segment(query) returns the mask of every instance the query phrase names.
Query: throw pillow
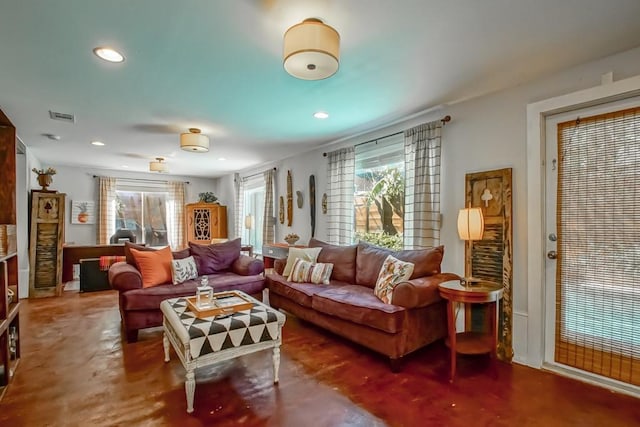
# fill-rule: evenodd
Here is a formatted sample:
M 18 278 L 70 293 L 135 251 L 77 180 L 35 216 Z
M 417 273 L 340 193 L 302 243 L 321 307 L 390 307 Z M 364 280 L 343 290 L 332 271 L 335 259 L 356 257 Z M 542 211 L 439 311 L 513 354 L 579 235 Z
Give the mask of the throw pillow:
M 172 258 L 170 247 L 166 247 L 159 250 L 143 251 L 131 248 L 131 251 L 142 277 L 143 288 L 145 288 L 172 282 L 171 266 Z
M 130 249 L 134 249 L 140 251 L 154 251 L 155 249 L 142 245 L 135 244 L 128 241 L 124 243 L 124 254 L 126 258 L 126 262 L 131 265 L 137 267 L 137 265 L 133 255 Z
M 234 240 L 216 244 L 206 245 L 201 245 L 193 243 L 189 243 L 191 253 L 195 259 L 199 275 L 206 275 L 228 270 L 231 266 L 240 256 L 241 240 L 242 239 L 238 238 Z
M 287 280 L 293 282 L 301 283 L 328 284 L 330 283 L 330 278 L 333 268 L 333 264 L 327 263 L 314 263 L 297 258 L 290 273 Z
M 173 259 L 171 267 L 172 267 L 172 282 L 174 285 L 182 283 L 188 280 L 197 278 L 198 274 L 197 267 L 193 255 L 183 259 Z
M 395 287 L 401 282 L 409 280 L 414 269 L 414 265 L 413 263 L 401 261 L 390 255 L 385 260 L 380 270 L 374 291 L 375 295 L 382 301 L 388 304 L 392 304 L 392 297 Z
M 299 258 L 305 261 L 316 262 L 318 255 L 323 248 L 290 248 L 288 254 L 287 262 L 282 275 L 285 277 L 289 276 L 296 260 Z

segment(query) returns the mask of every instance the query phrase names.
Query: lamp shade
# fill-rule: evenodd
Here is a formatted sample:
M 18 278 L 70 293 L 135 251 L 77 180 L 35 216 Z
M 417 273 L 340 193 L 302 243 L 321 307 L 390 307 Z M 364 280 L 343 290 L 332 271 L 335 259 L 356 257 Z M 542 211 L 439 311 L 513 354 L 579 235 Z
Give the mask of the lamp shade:
M 194 152 L 209 152 L 209 138 L 206 136 L 201 134 L 201 130 L 196 128 L 190 128 L 188 133 L 182 133 L 180 136 L 180 145 L 182 150 Z
M 305 80 L 318 80 L 327 78 L 335 74 L 339 66 L 339 54 L 340 36 L 335 29 L 314 18 L 310 18 L 289 28 L 284 35 L 283 61 L 285 70 L 294 77 Z
M 164 162 L 164 158 L 161 157 L 157 157 L 155 161 L 151 161 L 149 164 L 149 170 L 152 172 L 156 172 L 163 173 L 168 172 L 168 165 Z
M 470 208 L 461 209 L 459 212 L 457 226 L 458 224 L 458 233 L 461 240 L 480 240 L 483 238 L 484 228 L 484 220 L 481 208 Z
M 244 224 L 246 229 L 252 229 L 253 227 L 253 217 L 251 214 L 247 214 L 244 220 Z

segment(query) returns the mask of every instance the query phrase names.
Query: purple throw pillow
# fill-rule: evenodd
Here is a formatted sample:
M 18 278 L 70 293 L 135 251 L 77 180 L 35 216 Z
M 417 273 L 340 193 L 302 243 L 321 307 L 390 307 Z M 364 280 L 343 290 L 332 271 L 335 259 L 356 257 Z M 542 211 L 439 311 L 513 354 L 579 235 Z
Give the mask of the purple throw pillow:
M 201 245 L 189 242 L 189 245 L 197 266 L 199 275 L 213 274 L 217 272 L 228 270 L 236 259 L 240 257 L 241 239 L 238 238 L 234 240 L 222 243 L 207 245 Z

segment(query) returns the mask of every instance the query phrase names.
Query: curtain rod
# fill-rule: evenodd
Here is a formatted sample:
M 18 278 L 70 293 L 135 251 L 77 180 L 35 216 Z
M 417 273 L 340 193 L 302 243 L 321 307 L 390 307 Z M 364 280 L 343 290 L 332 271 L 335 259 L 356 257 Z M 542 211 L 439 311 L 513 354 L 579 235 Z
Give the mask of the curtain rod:
M 263 174 L 265 172 L 270 169 L 266 169 L 266 170 L 249 175 L 241 177 L 242 180 Z M 271 169 L 275 171 L 278 169 L 275 167 L 274 167 Z
M 354 148 L 363 145 L 378 141 L 380 139 L 394 136 L 405 133 L 403 132 L 405 131 L 401 131 L 392 134 L 362 142 L 354 145 Z M 442 125 L 443 126 L 448 122 L 452 120 L 450 115 L 447 115 L 441 119 Z M 323 152 L 323 157 L 325 157 L 329 154 L 327 152 Z
M 150 182 L 168 183 L 170 181 L 166 180 L 155 180 L 151 179 L 133 178 L 116 178 L 116 179 L 133 181 Z M 93 178 L 99 178 L 103 176 L 93 175 Z M 190 184 L 190 182 L 188 181 L 182 181 L 186 184 Z

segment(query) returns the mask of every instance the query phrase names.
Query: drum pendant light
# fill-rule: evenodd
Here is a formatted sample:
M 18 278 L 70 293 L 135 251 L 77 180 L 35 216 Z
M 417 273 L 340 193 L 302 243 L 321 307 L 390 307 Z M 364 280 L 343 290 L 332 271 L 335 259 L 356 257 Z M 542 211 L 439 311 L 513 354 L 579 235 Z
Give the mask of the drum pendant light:
M 201 134 L 201 130 L 196 128 L 190 128 L 188 133 L 182 133 L 180 137 L 180 145 L 182 150 L 194 152 L 209 152 L 209 138 L 206 136 Z
M 289 28 L 284 35 L 284 45 L 283 58 L 285 70 L 294 77 L 305 80 L 318 80 L 327 78 L 336 73 L 339 67 L 339 54 L 340 36 L 335 29 L 314 18 L 310 18 Z

